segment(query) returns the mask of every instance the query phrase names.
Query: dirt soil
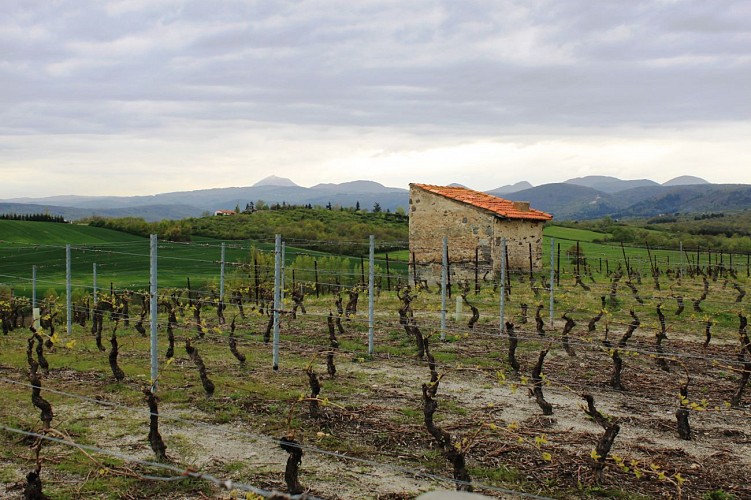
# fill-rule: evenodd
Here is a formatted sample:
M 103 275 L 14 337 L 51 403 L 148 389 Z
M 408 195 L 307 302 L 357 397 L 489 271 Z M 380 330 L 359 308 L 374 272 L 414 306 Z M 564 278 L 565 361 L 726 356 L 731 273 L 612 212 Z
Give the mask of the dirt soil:
M 463 445 L 475 491 L 497 498 L 516 498 L 523 494 L 567 498 L 610 496 L 656 498 L 698 498 L 721 490 L 738 498 L 751 498 L 748 470 L 751 465 L 749 391 L 738 408 L 727 406 L 740 381 L 736 366 L 724 362 L 737 356 L 738 344 L 718 342 L 703 350 L 700 338 L 674 333 L 663 343 L 670 353 L 696 353 L 691 356 L 670 356 L 667 371 L 656 365 L 653 337 L 639 331 L 622 351 L 624 363 L 622 378 L 626 390 L 613 390 L 609 384 L 612 368 L 610 353 L 580 328 L 571 334 L 575 356 L 568 355 L 554 336 L 544 337 L 519 329 L 521 372 L 513 373 L 505 357 L 508 341 L 490 329 L 474 331 L 459 341 L 443 344 L 432 339 L 434 353 L 451 353 L 450 361 L 438 362 L 437 370 L 442 376 L 437 394 L 436 424 L 451 434 L 455 443 Z M 331 398 L 315 419 L 309 414 L 306 400 L 294 407 L 296 439 L 305 445 L 299 480 L 312 495 L 323 498 L 412 498 L 424 492 L 440 488 L 452 489 L 452 467 L 425 428 L 421 385 L 431 379 L 426 361 L 412 356 L 377 356 L 370 360 L 355 359 L 340 351 L 335 378 L 326 377 L 323 360 L 316 365 L 322 384 L 321 397 Z M 252 394 L 230 394 L 219 387 L 206 409 L 197 377 L 191 372 L 181 390 L 197 393 L 196 404 L 161 404 L 161 432 L 170 457 L 182 467 L 270 490 L 286 491 L 283 473 L 287 457 L 276 441 L 287 431 L 284 421 L 295 400 L 274 401 Z M 65 422 L 86 426 L 94 446 L 117 451 L 142 460 L 154 459 L 142 423 L 148 419 L 148 410 L 98 405 L 95 400 L 56 404 L 55 419 L 62 428 Z M 584 412 L 583 393 L 593 396 L 597 409 L 621 426 L 599 484 L 596 480 L 592 453 L 604 430 Z M 119 398 L 105 389 L 112 381 L 99 373 L 53 368 L 43 386 L 66 391 L 84 383 L 99 388 L 99 400 L 117 402 Z M 212 370 L 236 370 L 237 374 L 284 385 L 294 376 L 302 394 L 307 390 L 300 368 L 282 368 L 276 373 L 265 367 L 240 370 L 229 355 L 221 364 L 210 364 Z M 19 460 L 2 459 L 0 466 L 6 479 L 0 487 L 0 498 L 20 498 L 23 479 L 30 466 L 27 455 Z M 524 345 L 551 348 L 544 362 L 544 398 L 553 405 L 553 415 L 545 416 L 530 393 L 530 373 L 540 351 Z M 699 405 L 690 410 L 691 441 L 678 438 L 675 412 L 678 407 L 678 390 L 690 374 L 688 403 Z M 234 494 L 213 486 L 210 490 L 154 494 L 159 498 L 229 498 Z M 284 355 L 310 359 L 318 347 L 289 343 Z M 24 368 L 3 366 L 2 377 L 24 382 Z M 56 472 L 49 482 L 81 481 L 79 475 Z M 239 410 L 222 422 L 215 421 L 218 407 Z M 350 333 L 341 337 L 367 344 L 363 333 Z M 306 328 L 287 324 L 290 336 L 303 335 Z M 139 493 L 111 492 L 114 498 L 140 498 Z M 191 369 L 187 359 L 179 359 L 174 369 Z M 245 349 L 268 349 L 263 343 L 245 345 Z M 482 365 L 464 361 L 484 357 L 489 361 Z M 134 388 L 144 381 L 130 381 Z

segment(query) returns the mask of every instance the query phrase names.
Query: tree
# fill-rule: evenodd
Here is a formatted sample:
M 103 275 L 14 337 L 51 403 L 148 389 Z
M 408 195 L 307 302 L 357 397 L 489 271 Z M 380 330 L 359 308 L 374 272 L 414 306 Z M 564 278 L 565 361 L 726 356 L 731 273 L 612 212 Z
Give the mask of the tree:
M 379 203 L 377 202 L 375 202 L 373 206 L 373 213 L 381 213 L 382 211 L 382 209 Z
M 360 209 L 360 203 L 361 202 L 357 201 L 356 200 L 355 211 L 359 211 Z

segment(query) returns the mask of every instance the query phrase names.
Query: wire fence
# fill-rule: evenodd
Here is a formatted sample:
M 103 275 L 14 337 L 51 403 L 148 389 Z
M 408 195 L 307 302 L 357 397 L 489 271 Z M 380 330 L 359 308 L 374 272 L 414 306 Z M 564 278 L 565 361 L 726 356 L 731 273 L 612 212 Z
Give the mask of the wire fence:
M 477 258 L 452 263 L 450 241 L 445 261 L 419 266 L 421 248 L 361 256 L 327 255 L 286 247 L 268 248 L 256 243 L 193 244 L 158 242 L 156 261 L 144 244 L 55 246 L 13 245 L 0 253 L 0 307 L 6 346 L 22 352 L 27 343 L 26 337 L 11 334 L 38 320 L 37 327 L 53 335 L 57 329 L 60 345 L 91 342 L 91 331 L 86 327 L 98 313 L 107 316 L 123 341 L 135 345 L 144 334 L 130 325 L 153 326 L 162 354 L 166 348 L 165 326 L 180 338 L 204 338 L 220 346 L 235 342 L 238 349 L 266 349 L 271 327 L 279 330 L 273 338 L 283 354 L 275 353 L 274 368 L 298 361 L 332 349 L 326 334 L 302 335 L 292 322 L 299 314 L 322 331 L 332 318 L 345 324 L 336 353 L 354 361 L 366 357 L 411 367 L 415 355 L 400 334 L 410 324 L 463 347 L 462 355 L 474 361 L 507 348 L 508 324 L 512 324 L 518 341 L 534 348 L 561 348 L 561 335 L 572 317 L 578 325 L 567 340 L 568 347 L 579 351 L 584 359 L 609 359 L 614 341 L 640 317 L 639 335 L 620 350 L 625 354 L 698 366 L 707 376 L 745 373 L 747 361 L 738 356 L 738 338 L 745 333 L 746 289 L 748 285 L 748 263 L 741 256 L 700 251 L 695 255 L 650 248 L 615 248 L 622 254 L 584 255 L 581 244 L 547 240 L 543 247 L 550 250 L 541 268 L 513 269 Z M 564 392 L 578 393 L 592 391 L 592 383 L 552 374 L 546 382 Z M 269 497 L 274 492 L 190 471 L 187 476 Z M 436 369 L 443 372 L 462 371 L 467 366 L 437 345 Z M 748 409 L 715 397 L 710 404 L 717 414 L 747 415 Z M 303 450 L 376 466 L 384 464 L 302 444 Z M 457 480 L 412 468 L 392 465 L 403 473 L 456 485 Z M 480 489 L 497 493 L 519 493 L 475 480 Z M 7 425 L 2 429 L 44 439 L 51 437 Z M 178 311 L 179 322 L 173 325 L 166 317 L 170 310 Z M 56 390 L 65 397 L 85 399 L 80 393 Z M 159 286 L 154 294 L 150 287 L 155 267 Z M 398 313 L 405 305 L 409 296 L 409 319 Z M 93 447 L 90 451 L 103 454 L 120 452 Z M 660 334 L 668 335 L 665 343 L 654 342 Z M 118 456 L 128 462 L 139 463 L 138 458 Z M 180 476 L 186 469 L 166 468 Z M 664 399 L 654 402 L 655 408 L 664 408 Z M 2 379 L 5 384 L 20 384 L 18 380 Z M 150 373 L 152 382 L 162 375 Z M 151 303 L 159 307 L 155 316 Z

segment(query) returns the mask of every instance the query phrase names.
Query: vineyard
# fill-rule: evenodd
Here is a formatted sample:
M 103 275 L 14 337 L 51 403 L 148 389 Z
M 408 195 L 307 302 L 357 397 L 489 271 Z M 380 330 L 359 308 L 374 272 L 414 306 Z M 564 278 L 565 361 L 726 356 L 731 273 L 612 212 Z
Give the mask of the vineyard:
M 0 411 L 0 496 L 12 498 L 326 498 L 410 498 L 435 489 L 468 490 L 499 498 L 751 498 L 748 481 L 751 354 L 746 318 L 750 281 L 747 256 L 715 254 L 705 249 L 685 251 L 594 245 L 584 232 L 555 228 L 545 243 L 544 270 L 506 270 L 498 276 L 478 262 L 475 280 L 445 282 L 445 276 L 415 276 L 405 251 L 357 258 L 275 247 L 272 242 L 234 243 L 206 239 L 188 244 L 158 242 L 157 294 L 150 293 L 149 242 L 140 237 L 116 242 L 80 240 L 67 250 L 59 241 L 43 245 L 24 242 L 0 245 L 1 298 L 0 377 L 4 396 Z M 157 377 L 150 359 L 154 331 L 158 358 Z M 32 325 L 32 294 L 40 311 L 39 325 Z M 399 248 L 381 241 L 379 248 Z

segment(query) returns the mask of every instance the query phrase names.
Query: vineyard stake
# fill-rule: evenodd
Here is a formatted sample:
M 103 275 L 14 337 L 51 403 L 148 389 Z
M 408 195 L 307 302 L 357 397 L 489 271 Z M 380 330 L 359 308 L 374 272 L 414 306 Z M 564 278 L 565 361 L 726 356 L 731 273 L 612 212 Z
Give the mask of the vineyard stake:
M 368 287 L 369 301 L 368 299 L 369 321 L 369 336 L 368 351 L 369 355 L 372 355 L 374 351 L 374 326 L 375 322 L 374 313 L 374 264 L 375 242 L 375 236 L 370 234 L 369 249 L 369 266 Z
M 150 320 L 151 364 L 151 390 L 155 394 L 158 375 L 158 352 L 157 323 L 158 307 L 157 284 L 157 234 L 150 234 L 150 270 L 151 274 L 150 281 L 150 293 L 151 297 L 150 302 L 151 315 Z
M 285 262 L 286 245 L 284 241 L 281 244 L 280 271 L 280 285 L 279 289 L 280 299 L 279 303 L 280 305 L 280 310 L 284 310 L 284 302 L 285 298 L 284 289 L 286 281 L 285 278 L 285 269 L 286 271 Z
M 32 269 L 32 323 L 36 329 L 40 329 L 39 321 L 40 315 L 39 309 L 37 305 L 36 295 L 37 273 L 37 266 L 33 264 Z
M 320 288 L 318 270 L 318 265 L 317 260 L 314 260 L 314 265 L 315 285 L 315 289 L 316 297 L 319 298 L 320 296 Z
M 440 338 L 443 342 L 445 340 L 446 318 L 446 294 L 448 270 L 448 237 L 444 235 L 442 242 L 442 257 L 441 280 L 441 308 L 440 331 Z
M 475 250 L 474 274 L 475 286 L 475 295 L 479 294 L 480 290 L 479 279 L 479 247 L 476 247 Z
M 67 324 L 67 334 L 71 336 L 72 330 L 72 312 L 71 279 L 71 245 L 66 243 L 66 302 Z
M 385 255 L 386 274 L 387 280 L 387 290 L 391 292 L 391 284 L 390 269 L 389 256 L 387 252 Z
M 550 268 L 550 290 L 549 309 L 550 325 L 551 329 L 553 328 L 554 308 L 554 279 L 555 275 L 554 270 L 555 239 L 551 238 Z
M 221 244 L 220 271 L 220 281 L 219 300 L 220 304 L 223 304 L 224 297 L 225 279 L 225 244 L 223 241 Z
M 97 267 L 96 263 L 92 263 L 93 281 L 92 287 L 93 291 L 93 305 L 96 306 L 98 301 L 97 296 Z
M 281 305 L 281 260 L 282 248 L 281 235 L 276 233 L 275 240 L 275 261 L 274 284 L 273 325 L 273 370 L 278 370 L 279 366 L 279 309 Z
M 500 288 L 500 309 L 499 313 L 500 317 L 499 324 L 501 334 L 505 331 L 504 315 L 505 309 L 505 299 L 506 277 L 506 259 L 507 255 L 506 250 L 506 239 L 502 237 L 501 244 L 501 265 Z

